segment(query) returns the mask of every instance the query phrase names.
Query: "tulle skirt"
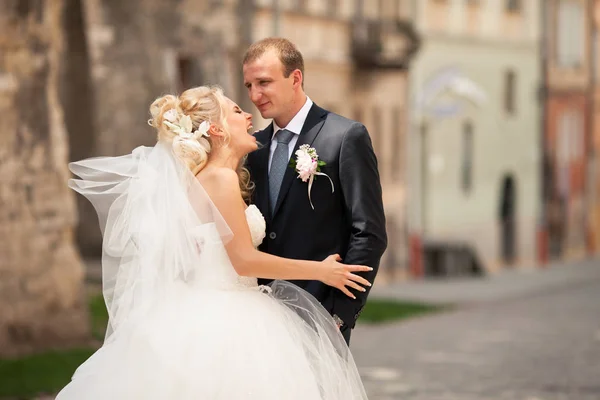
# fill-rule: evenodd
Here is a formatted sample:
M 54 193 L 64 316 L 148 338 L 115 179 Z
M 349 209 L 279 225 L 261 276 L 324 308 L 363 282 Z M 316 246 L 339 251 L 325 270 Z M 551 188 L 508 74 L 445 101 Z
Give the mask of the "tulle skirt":
M 367 399 L 366 395 L 353 359 L 338 330 L 325 310 L 308 294 L 290 283 L 277 281 L 270 287 L 239 287 L 235 289 L 222 289 L 190 287 L 184 284 L 155 306 L 141 318 L 134 318 L 120 326 L 98 351 L 79 367 L 72 380 L 58 395 L 59 400 L 189 399 L 334 400 Z

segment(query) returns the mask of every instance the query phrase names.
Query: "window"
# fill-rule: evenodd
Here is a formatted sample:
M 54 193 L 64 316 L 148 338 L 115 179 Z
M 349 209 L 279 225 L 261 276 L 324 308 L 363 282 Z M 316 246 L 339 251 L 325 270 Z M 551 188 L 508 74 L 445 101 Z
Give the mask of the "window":
M 354 108 L 353 113 L 353 117 L 355 121 L 360 122 L 364 124 L 364 118 L 362 110 L 363 109 L 359 106 L 358 106 Z
M 307 7 L 306 0 L 295 0 L 295 7 L 296 11 L 303 12 L 307 10 Z
M 585 49 L 585 21 L 583 4 L 564 0 L 559 2 L 557 19 L 556 40 L 556 55 L 557 63 L 562 67 L 580 67 L 584 65 Z
M 404 0 L 379 0 L 379 13 L 380 19 L 385 20 L 398 20 L 401 14 Z
M 403 4 L 402 0 L 394 0 L 394 6 L 395 6 L 393 15 L 397 18 L 401 18 L 403 15 Z
M 364 0 L 354 0 L 355 2 L 355 17 L 359 19 L 362 19 L 365 15 L 365 7 Z
M 473 127 L 472 122 L 468 121 L 463 124 L 462 162 L 461 169 L 461 186 L 464 192 L 467 193 L 471 191 L 472 185 L 473 154 Z
M 516 74 L 513 70 L 509 70 L 505 72 L 505 97 L 504 101 L 505 111 L 510 114 L 514 114 L 516 110 Z
M 174 79 L 176 91 L 180 93 L 191 87 L 201 85 L 203 81 L 202 76 L 202 71 L 197 59 L 189 55 L 183 54 L 177 54 L 175 57 L 175 64 Z
M 178 75 L 179 76 L 178 83 L 177 91 L 180 93 L 184 91 L 192 86 L 193 63 L 192 59 L 184 56 L 179 56 L 177 61 Z
M 381 0 L 361 0 L 362 6 L 362 17 L 368 20 L 376 20 L 380 18 L 380 14 Z
M 337 17 L 340 4 L 339 3 L 340 0 L 327 0 L 327 15 Z
M 572 162 L 582 159 L 584 155 L 584 135 L 583 116 L 581 111 L 576 109 L 572 109 L 564 112 L 560 115 L 558 122 L 558 129 L 556 141 L 556 154 L 558 173 L 557 185 L 560 193 L 565 194 L 569 192 L 571 187 L 570 178 L 570 166 Z
M 506 5 L 506 11 L 511 12 L 520 12 L 522 7 L 521 1 L 519 0 L 507 0 Z

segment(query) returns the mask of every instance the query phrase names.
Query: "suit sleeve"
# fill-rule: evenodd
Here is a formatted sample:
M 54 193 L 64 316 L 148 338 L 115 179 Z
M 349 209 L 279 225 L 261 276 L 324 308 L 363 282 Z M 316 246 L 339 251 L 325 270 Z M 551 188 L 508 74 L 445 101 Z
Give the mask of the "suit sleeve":
M 348 249 L 343 261 L 347 264 L 372 266 L 373 271 L 360 274 L 372 283 L 376 275 L 381 258 L 387 246 L 387 239 L 381 185 L 377 161 L 367 129 L 361 123 L 354 123 L 346 133 L 343 139 L 340 152 L 339 167 L 339 174 L 346 215 L 348 215 L 351 231 Z M 351 291 L 356 297 L 355 301 L 338 290 L 333 291 L 334 300 L 332 313 L 341 318 L 348 327 L 353 328 L 358 317 L 367 300 L 369 289 L 365 292 Z

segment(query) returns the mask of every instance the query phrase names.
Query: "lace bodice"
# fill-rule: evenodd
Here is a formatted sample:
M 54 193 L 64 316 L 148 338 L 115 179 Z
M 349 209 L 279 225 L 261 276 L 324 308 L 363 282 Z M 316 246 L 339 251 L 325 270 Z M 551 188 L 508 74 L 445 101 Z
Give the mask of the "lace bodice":
M 253 246 L 257 248 L 261 244 L 264 239 L 266 235 L 266 223 L 264 217 L 258 208 L 253 204 L 248 207 L 245 212 L 252 239 Z

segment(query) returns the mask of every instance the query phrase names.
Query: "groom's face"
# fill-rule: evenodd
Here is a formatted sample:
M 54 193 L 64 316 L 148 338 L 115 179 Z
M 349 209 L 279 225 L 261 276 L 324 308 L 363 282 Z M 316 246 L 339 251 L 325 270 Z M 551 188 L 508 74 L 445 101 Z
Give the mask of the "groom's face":
M 294 90 L 294 74 L 291 74 L 287 79 L 284 75 L 284 67 L 275 51 L 268 51 L 257 59 L 248 63 L 243 66 L 244 82 L 251 100 L 265 119 L 277 119 L 289 112 L 290 106 L 293 102 Z

